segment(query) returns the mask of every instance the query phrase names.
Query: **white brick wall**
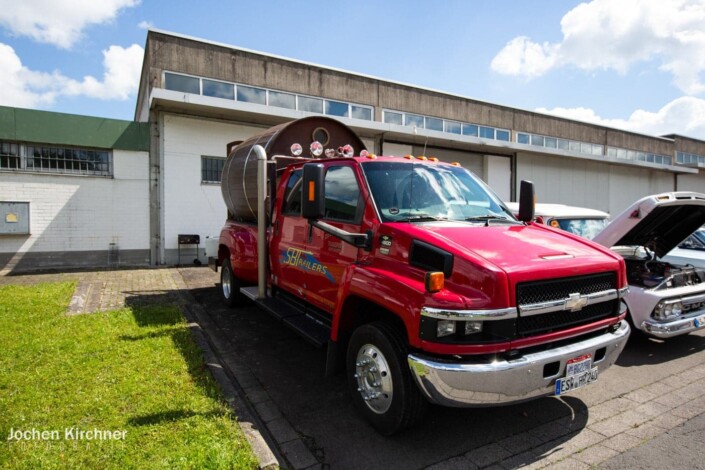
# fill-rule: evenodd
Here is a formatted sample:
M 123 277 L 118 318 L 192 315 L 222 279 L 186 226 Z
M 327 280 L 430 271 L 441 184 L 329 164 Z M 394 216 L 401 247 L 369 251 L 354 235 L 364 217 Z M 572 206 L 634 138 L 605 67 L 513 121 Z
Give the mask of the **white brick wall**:
M 120 250 L 133 249 L 149 249 L 149 220 L 148 153 L 114 150 L 113 154 L 114 178 L 83 176 L 4 172 L 0 173 L 0 201 L 25 201 L 30 203 L 30 235 L 0 235 L 0 253 L 62 251 L 108 250 L 110 243 L 117 243 Z
M 226 143 L 238 140 L 243 140 L 263 130 L 262 128 L 231 124 L 213 120 L 189 118 L 181 116 L 165 115 L 163 136 L 164 156 L 163 174 L 164 188 L 164 219 L 165 249 L 169 250 L 178 249 L 177 234 L 197 234 L 201 236 L 201 253 L 203 252 L 206 235 L 218 236 L 227 216 L 227 210 L 222 198 L 220 184 L 201 184 L 201 156 L 226 157 Z

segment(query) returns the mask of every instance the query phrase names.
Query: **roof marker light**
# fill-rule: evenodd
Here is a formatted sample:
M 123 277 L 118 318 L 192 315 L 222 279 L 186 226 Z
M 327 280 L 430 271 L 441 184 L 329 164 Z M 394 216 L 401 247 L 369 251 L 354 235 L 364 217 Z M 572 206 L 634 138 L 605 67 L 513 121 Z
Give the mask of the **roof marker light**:
M 347 158 L 349 158 L 353 156 L 354 152 L 354 148 L 349 144 L 348 144 L 342 147 L 342 155 Z
M 414 159 L 414 156 L 412 155 L 405 155 L 404 158 L 410 160 Z
M 429 157 L 429 159 L 428 160 L 433 162 L 437 162 L 440 160 L 436 157 Z
M 291 147 L 291 151 L 292 155 L 297 156 L 297 157 L 301 155 L 303 150 L 301 145 L 298 143 L 293 143 Z
M 459 162 L 453 162 L 451 163 L 449 164 L 453 166 L 459 167 L 461 166 Z
M 372 154 L 368 154 L 367 153 L 366 158 L 371 159 L 376 159 L 377 157 L 376 155 Z
M 323 147 L 321 143 L 317 141 L 313 141 L 310 146 L 310 150 L 311 154 L 315 157 L 319 157 L 322 155 L 323 151 Z
M 419 160 L 425 161 L 428 160 L 426 156 L 420 156 L 416 158 Z
M 327 148 L 329 149 L 325 149 L 325 156 L 328 158 L 334 158 L 336 154 L 335 150 L 331 148 Z

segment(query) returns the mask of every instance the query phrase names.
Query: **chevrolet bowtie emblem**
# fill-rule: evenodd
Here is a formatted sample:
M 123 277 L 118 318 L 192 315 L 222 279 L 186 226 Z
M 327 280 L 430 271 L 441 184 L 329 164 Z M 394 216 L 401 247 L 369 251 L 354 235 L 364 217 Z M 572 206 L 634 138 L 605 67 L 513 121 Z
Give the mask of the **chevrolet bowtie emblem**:
M 580 293 L 571 293 L 568 298 L 565 302 L 565 308 L 570 310 L 574 312 L 580 310 L 588 304 L 588 298 L 580 295 Z

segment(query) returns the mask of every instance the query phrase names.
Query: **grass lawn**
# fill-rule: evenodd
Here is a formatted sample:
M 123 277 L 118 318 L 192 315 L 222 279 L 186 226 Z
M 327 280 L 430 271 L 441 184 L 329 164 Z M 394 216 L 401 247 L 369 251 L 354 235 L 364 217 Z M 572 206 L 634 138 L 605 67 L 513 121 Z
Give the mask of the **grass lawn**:
M 0 287 L 0 468 L 256 468 L 257 462 L 236 422 L 225 405 L 177 306 L 136 306 L 110 312 L 69 316 L 65 313 L 75 286 L 71 283 Z M 124 439 L 97 439 L 95 431 L 117 431 L 118 438 L 124 430 Z M 23 433 L 29 440 L 7 440 L 13 436 Z

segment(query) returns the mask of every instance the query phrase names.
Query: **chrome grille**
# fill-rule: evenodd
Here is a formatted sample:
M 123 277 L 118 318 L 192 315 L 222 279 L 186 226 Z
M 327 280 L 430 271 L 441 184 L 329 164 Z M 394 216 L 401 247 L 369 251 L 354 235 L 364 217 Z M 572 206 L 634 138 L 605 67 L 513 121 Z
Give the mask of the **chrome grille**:
M 517 302 L 519 306 L 559 300 L 568 298 L 572 294 L 578 293 L 582 295 L 591 294 L 617 288 L 616 281 L 616 273 L 608 272 L 586 276 L 581 276 L 523 283 L 517 285 Z M 589 305 L 577 311 L 564 310 L 555 312 L 533 315 L 520 315 L 517 321 L 517 332 L 519 336 L 551 332 L 570 327 L 577 326 L 613 316 L 618 314 L 619 299 L 614 299 L 605 302 Z

